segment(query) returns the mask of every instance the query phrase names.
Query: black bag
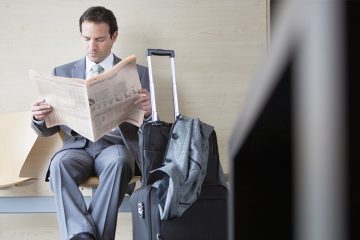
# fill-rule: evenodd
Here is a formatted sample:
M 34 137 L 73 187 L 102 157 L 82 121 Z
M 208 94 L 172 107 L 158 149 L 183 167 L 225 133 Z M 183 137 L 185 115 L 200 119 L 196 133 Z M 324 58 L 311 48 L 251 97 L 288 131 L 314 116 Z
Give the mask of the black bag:
M 151 170 L 158 168 L 163 164 L 163 158 L 165 153 L 170 132 L 173 124 L 158 120 L 156 105 L 155 92 L 152 72 L 151 57 L 152 55 L 161 56 L 170 56 L 172 71 L 172 76 L 174 112 L 174 119 L 176 120 L 180 114 L 179 113 L 177 93 L 176 84 L 174 58 L 175 58 L 175 54 L 173 50 L 152 49 L 148 49 L 147 52 L 149 75 L 149 80 L 151 96 L 152 114 L 152 119 L 141 126 L 139 130 L 140 161 L 141 166 L 140 167 L 142 178 L 141 182 L 142 186 L 148 185 L 149 181 L 148 177 Z
M 160 220 L 156 190 L 158 190 L 149 185 L 162 178 L 162 176 L 148 173 L 153 170 L 159 168 L 163 165 L 164 157 L 167 148 L 169 137 L 177 137 L 172 135 L 172 129 L 173 123 L 168 123 L 157 119 L 155 96 L 152 77 L 150 56 L 154 55 L 169 56 L 172 62 L 172 68 L 174 68 L 174 52 L 171 50 L 153 50 L 149 49 L 148 53 L 150 85 L 153 121 L 144 123 L 139 130 L 139 139 L 142 177 L 142 187 L 134 192 L 131 197 L 130 201 L 133 218 L 133 239 L 136 240 L 174 240 L 178 239 L 185 240 L 190 239 L 203 240 L 218 240 L 227 239 L 227 188 L 219 181 L 219 176 L 222 172 L 219 159 L 217 140 L 215 131 L 213 131 L 209 138 L 209 155 L 206 176 L 204 180 L 199 198 L 184 213 L 181 217 L 168 220 Z M 173 89 L 175 122 L 179 115 L 176 87 L 176 82 L 173 70 Z
M 154 122 L 148 122 L 143 124 L 139 130 L 139 139 L 142 177 L 141 184 L 143 186 L 154 183 L 154 182 L 163 176 L 151 175 L 150 177 L 150 172 L 155 169 L 160 168 L 164 163 L 164 156 L 167 148 L 167 144 L 172 131 L 172 125 L 174 124 L 161 121 Z M 205 176 L 204 183 L 209 184 L 220 184 L 219 176 L 221 169 L 219 157 L 217 138 L 215 130 L 211 134 L 209 138 L 209 153 L 206 177 Z
M 130 201 L 132 213 L 133 231 L 133 240 L 227 240 L 227 190 L 225 186 L 217 184 L 215 185 L 203 185 L 201 193 L 199 197 L 184 213 L 181 217 L 167 220 L 160 220 L 155 188 L 150 185 L 140 188 L 133 193 Z
M 150 59 L 151 55 L 164 56 L 169 56 L 171 61 L 172 73 L 172 77 L 174 112 L 174 121 L 176 122 L 180 115 L 179 111 L 177 94 L 174 62 L 175 54 L 173 50 L 152 49 L 148 49 L 148 61 L 152 111 L 152 120 L 141 125 L 139 131 L 140 162 L 141 177 L 142 175 L 141 185 L 145 186 L 158 180 L 161 176 L 152 175 L 150 180 L 149 172 L 160 167 L 164 164 L 164 157 L 167 147 L 168 140 L 171 133 L 173 123 L 169 123 L 158 120 L 156 108 L 156 103 L 151 63 Z M 209 158 L 206 177 L 204 181 L 208 183 L 216 184 L 219 183 L 218 179 L 221 166 L 220 165 L 217 141 L 215 130 L 209 138 Z
M 141 185 L 144 186 L 148 185 L 150 182 L 149 175 L 150 171 L 158 168 L 162 166 L 165 153 L 169 137 L 171 131 L 172 123 L 169 123 L 161 121 L 156 121 L 154 122 L 147 122 L 141 125 L 139 132 L 139 138 L 141 170 L 141 174 L 142 176 L 141 181 Z M 152 182 L 158 180 L 153 177 Z

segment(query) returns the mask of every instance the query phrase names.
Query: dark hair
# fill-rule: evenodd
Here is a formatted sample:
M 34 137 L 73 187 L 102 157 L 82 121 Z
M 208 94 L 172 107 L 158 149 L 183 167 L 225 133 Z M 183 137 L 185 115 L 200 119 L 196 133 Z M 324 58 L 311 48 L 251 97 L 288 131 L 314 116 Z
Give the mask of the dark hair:
M 86 10 L 82 15 L 79 20 L 80 33 L 81 31 L 82 33 L 82 23 L 85 21 L 93 22 L 95 23 L 99 23 L 103 22 L 108 24 L 109 28 L 110 36 L 114 36 L 113 35 L 118 29 L 116 17 L 114 15 L 112 11 L 101 6 L 94 6 L 96 7 L 91 7 Z

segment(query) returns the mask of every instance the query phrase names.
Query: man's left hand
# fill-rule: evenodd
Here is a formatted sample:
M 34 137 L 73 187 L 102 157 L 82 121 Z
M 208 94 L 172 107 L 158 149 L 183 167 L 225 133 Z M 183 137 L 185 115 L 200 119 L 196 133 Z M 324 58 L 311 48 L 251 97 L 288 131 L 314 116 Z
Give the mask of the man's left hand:
M 147 89 L 141 89 L 140 91 L 139 89 L 139 94 L 137 98 L 134 103 L 135 104 L 139 107 L 139 109 L 143 110 L 145 112 L 144 116 L 146 117 L 144 118 L 148 118 L 151 114 L 152 113 L 151 102 L 150 94 Z

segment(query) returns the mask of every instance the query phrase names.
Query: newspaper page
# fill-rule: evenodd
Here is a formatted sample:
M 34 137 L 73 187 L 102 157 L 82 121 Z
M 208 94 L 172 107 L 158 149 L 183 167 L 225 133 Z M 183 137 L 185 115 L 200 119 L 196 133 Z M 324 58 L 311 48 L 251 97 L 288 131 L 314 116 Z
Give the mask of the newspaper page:
M 47 76 L 39 74 L 30 69 L 30 77 L 36 84 L 39 93 L 42 98 L 53 107 L 53 111 L 49 114 L 45 120 L 47 128 L 58 125 L 66 125 L 81 135 L 92 141 L 96 141 L 117 126 L 126 121 L 138 126 L 143 123 L 144 112 L 138 108 L 134 103 L 140 89 L 141 85 L 137 70 L 135 55 L 132 55 L 121 61 L 110 69 L 100 74 L 85 80 L 78 78 L 68 78 L 56 76 Z

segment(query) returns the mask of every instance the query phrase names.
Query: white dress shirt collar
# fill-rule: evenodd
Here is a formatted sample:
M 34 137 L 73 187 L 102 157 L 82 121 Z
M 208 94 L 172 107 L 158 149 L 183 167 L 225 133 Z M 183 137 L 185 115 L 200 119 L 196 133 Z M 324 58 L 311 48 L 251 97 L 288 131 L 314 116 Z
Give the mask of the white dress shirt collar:
M 99 64 L 106 70 L 110 69 L 113 65 L 114 61 L 114 56 L 112 53 L 101 62 Z M 87 79 L 90 75 L 90 73 L 92 68 L 96 63 L 91 61 L 87 56 L 86 59 L 86 77 Z

